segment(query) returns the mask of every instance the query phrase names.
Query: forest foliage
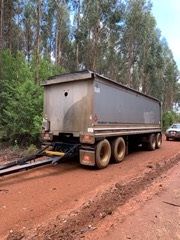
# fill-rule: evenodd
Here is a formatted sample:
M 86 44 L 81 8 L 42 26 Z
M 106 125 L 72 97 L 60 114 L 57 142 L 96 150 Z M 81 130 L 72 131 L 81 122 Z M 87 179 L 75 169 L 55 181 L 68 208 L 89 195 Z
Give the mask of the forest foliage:
M 96 0 L 92 1 L 88 0 L 31 0 L 27 1 L 19 0 L 0 0 L 0 129 L 12 140 L 18 139 L 21 143 L 27 139 L 32 140 L 36 138 L 40 130 L 42 115 L 42 109 L 43 99 L 42 94 L 43 90 L 40 84 L 50 76 L 64 72 L 74 71 L 88 68 L 144 93 L 151 95 L 157 98 L 162 102 L 163 112 L 171 111 L 174 105 L 180 104 L 180 95 L 179 72 L 171 51 L 157 26 L 151 11 L 152 7 L 151 1 L 145 0 Z

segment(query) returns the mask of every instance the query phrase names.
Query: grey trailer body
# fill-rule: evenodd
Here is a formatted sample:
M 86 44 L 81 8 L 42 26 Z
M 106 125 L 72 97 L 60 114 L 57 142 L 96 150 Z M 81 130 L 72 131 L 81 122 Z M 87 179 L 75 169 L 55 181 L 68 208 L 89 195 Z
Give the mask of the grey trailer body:
M 72 133 L 74 137 L 79 137 L 83 133 L 88 132 L 93 133 L 97 136 L 112 136 L 120 133 L 123 134 L 145 133 L 155 131 L 161 131 L 161 103 L 156 99 L 149 97 L 131 89 L 123 86 L 99 75 L 89 72 L 84 71 L 79 73 L 61 75 L 51 80 L 47 80 L 45 84 L 44 115 L 50 122 L 50 132 L 57 136 L 62 133 Z
M 59 75 L 51 78 L 44 83 L 44 117 L 48 124 L 48 129 L 44 128 L 44 134 L 48 132 L 51 136 L 51 138 L 71 135 L 71 137 L 78 138 L 81 144 L 94 144 L 102 139 L 114 137 L 123 137 L 124 139 L 129 136 L 136 135 L 153 134 L 161 133 L 161 103 L 156 99 L 129 88 L 118 83 L 93 72 L 87 70 L 85 71 Z
M 160 102 L 155 99 L 148 97 L 130 89 L 126 88 L 119 84 L 114 83 L 107 80 L 103 82 L 103 79 L 97 77 L 94 82 L 94 87 L 93 116 L 97 116 L 97 121 L 93 127 L 93 131 L 96 136 L 106 136 L 107 133 L 109 136 L 120 135 L 143 133 L 154 131 L 160 131 L 161 127 L 161 106 Z

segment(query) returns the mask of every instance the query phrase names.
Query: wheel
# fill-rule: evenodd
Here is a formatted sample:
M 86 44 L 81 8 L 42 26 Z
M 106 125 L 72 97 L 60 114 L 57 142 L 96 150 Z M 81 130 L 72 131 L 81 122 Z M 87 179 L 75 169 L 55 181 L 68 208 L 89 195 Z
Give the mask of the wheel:
M 126 147 L 124 139 L 121 137 L 116 138 L 113 142 L 112 141 L 111 148 L 113 160 L 117 163 L 121 162 L 124 159 L 126 151 Z
M 166 141 L 169 141 L 169 137 L 166 136 Z
M 101 141 L 97 144 L 96 149 L 96 166 L 99 168 L 97 169 L 102 169 L 108 166 L 111 156 L 111 147 L 109 141 L 106 139 Z
M 161 146 L 162 142 L 162 134 L 160 133 L 159 132 L 156 136 L 156 147 L 158 150 Z
M 148 144 L 148 150 L 152 151 L 156 149 L 156 138 L 155 134 L 151 134 L 149 135 Z

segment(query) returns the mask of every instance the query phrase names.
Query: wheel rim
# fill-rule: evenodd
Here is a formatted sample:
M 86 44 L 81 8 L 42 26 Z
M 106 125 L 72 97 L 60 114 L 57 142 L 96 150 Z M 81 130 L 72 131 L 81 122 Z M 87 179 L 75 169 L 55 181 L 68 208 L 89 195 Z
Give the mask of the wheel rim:
M 109 163 L 111 155 L 111 149 L 109 141 L 105 139 L 105 140 L 102 141 L 97 144 L 96 149 L 96 164 L 99 169 L 101 169 L 107 167 Z
M 126 148 L 124 140 L 122 137 L 119 137 L 115 139 L 114 140 L 111 144 L 111 147 L 113 155 L 113 160 L 117 163 L 121 162 L 124 159 Z
M 158 146 L 162 145 L 161 144 L 161 139 L 159 137 L 158 142 Z
M 101 149 L 100 152 L 100 158 L 101 162 L 106 162 L 108 157 L 108 149 L 106 145 L 107 144 L 104 144 Z
M 152 142 L 152 146 L 154 150 L 156 146 L 156 141 L 154 137 L 153 139 Z
M 124 146 L 123 142 L 119 142 L 118 146 L 117 147 L 117 152 L 118 158 L 122 159 L 121 158 L 124 156 Z
M 157 146 L 160 147 L 162 142 L 162 138 L 160 134 L 157 136 Z

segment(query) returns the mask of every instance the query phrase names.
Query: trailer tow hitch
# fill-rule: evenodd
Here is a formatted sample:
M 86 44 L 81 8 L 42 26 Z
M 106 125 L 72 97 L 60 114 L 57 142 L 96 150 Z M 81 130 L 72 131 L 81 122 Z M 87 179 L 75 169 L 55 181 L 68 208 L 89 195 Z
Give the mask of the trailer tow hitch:
M 21 171 L 35 168 L 50 164 L 56 165 L 57 164 L 63 159 L 67 159 L 73 156 L 75 156 L 79 149 L 79 144 L 59 143 L 60 142 L 56 143 L 53 143 L 49 145 L 47 145 L 42 149 L 36 152 L 35 154 L 12 161 L 3 165 L 0 165 L 0 176 L 4 176 L 7 175 Z M 53 148 L 49 151 L 48 149 L 49 147 Z M 44 158 L 37 161 L 37 159 L 42 158 L 42 157 Z

